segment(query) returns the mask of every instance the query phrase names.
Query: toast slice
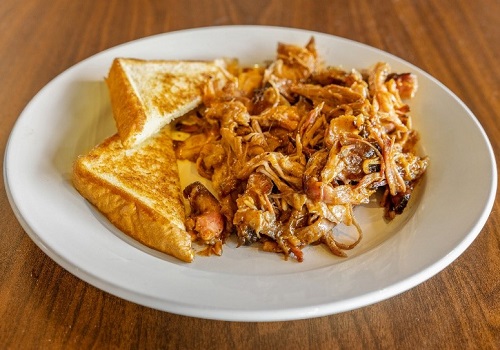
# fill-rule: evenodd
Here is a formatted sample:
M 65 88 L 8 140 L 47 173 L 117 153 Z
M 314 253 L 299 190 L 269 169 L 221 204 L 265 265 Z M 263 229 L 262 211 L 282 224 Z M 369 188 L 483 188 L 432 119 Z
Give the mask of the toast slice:
M 223 60 L 209 61 L 182 61 L 144 60 L 125 58 L 116 58 L 113 62 L 106 80 L 109 90 L 113 114 L 121 140 L 127 148 L 135 147 L 156 133 L 164 126 L 174 119 L 185 114 L 199 105 L 202 100 L 202 91 L 208 81 L 224 83 L 226 79 Z
M 191 262 L 194 257 L 190 236 L 185 229 L 185 212 L 175 154 L 167 126 L 137 147 L 130 149 L 124 147 L 118 134 L 111 136 L 86 154 L 77 158 L 73 166 L 73 182 L 76 189 L 117 227 L 126 234 L 147 246 L 175 257 L 186 262 Z

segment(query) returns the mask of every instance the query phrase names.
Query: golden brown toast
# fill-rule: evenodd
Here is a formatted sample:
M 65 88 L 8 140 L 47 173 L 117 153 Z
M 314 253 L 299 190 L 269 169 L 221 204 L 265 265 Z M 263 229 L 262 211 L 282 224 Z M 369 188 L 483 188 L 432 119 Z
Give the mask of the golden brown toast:
M 224 65 L 223 60 L 209 61 L 179 61 L 145 60 L 122 58 L 116 58 L 113 62 L 106 80 L 109 90 L 113 113 L 120 137 L 125 146 L 129 148 L 136 146 L 156 133 L 172 120 L 185 114 L 198 106 L 201 102 L 203 89 L 209 80 L 220 82 L 225 82 Z
M 186 262 L 193 261 L 194 255 L 191 245 L 191 239 L 184 226 L 185 212 L 182 196 L 176 159 L 168 128 L 163 128 L 160 132 L 143 142 L 140 146 L 130 149 L 125 148 L 117 134 L 113 135 L 97 146 L 87 154 L 76 158 L 73 169 L 73 182 L 76 189 L 118 228 L 131 237 L 147 246 L 175 257 Z

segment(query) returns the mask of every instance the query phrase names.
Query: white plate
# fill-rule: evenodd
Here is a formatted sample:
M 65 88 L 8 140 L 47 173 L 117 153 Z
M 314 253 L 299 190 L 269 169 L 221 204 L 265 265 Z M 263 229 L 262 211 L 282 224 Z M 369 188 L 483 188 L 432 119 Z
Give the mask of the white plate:
M 377 302 L 407 290 L 436 274 L 460 255 L 476 237 L 485 223 L 493 205 L 497 182 L 496 165 L 490 144 L 478 121 L 464 104 L 444 86 L 421 70 L 391 55 L 364 45 L 329 35 L 301 30 L 270 27 L 236 26 L 205 28 L 169 33 L 139 40 L 110 49 L 83 61 L 58 76 L 36 95 L 20 116 L 11 134 L 5 156 L 4 177 L 10 202 L 22 226 L 37 245 L 57 263 L 83 280 L 107 292 L 142 305 L 178 314 L 221 320 L 264 321 L 310 318 L 349 310 Z M 365 68 L 378 61 L 387 61 L 396 72 L 413 72 L 418 74 L 420 89 L 411 106 L 415 126 L 421 133 L 422 151 L 432 159 L 428 172 L 405 214 L 388 224 L 381 219 L 382 211 L 374 205 L 355 211 L 365 233 L 362 241 L 345 260 L 334 256 L 321 247 L 305 248 L 305 262 L 285 261 L 280 255 L 261 252 L 256 248 L 227 246 L 222 257 L 199 257 L 191 264 L 186 264 L 138 245 L 105 221 L 72 187 L 70 177 L 73 159 L 115 131 L 104 79 L 114 57 L 122 56 L 150 59 L 211 59 L 223 56 L 240 58 L 245 65 L 274 58 L 277 41 L 304 45 L 313 34 L 319 51 L 328 63 L 351 68 Z

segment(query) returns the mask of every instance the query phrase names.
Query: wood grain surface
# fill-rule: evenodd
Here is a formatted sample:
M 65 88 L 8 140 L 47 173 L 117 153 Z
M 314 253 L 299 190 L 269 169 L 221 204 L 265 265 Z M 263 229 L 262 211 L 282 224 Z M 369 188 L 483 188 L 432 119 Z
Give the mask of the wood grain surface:
M 381 348 L 415 349 L 500 348 L 500 219 L 498 197 L 486 225 L 471 246 L 450 266 L 424 283 L 400 295 L 374 305 L 335 315 L 299 321 L 259 323 L 213 321 L 180 316 L 147 308 L 125 301 L 93 287 L 75 277 L 57 265 L 36 246 L 22 229 L 9 205 L 2 176 L 0 198 L 0 349 L 74 348 L 175 349 L 330 349 L 341 348 L 356 349 Z M 20 113 L 37 92 L 53 78 L 79 61 L 110 47 L 150 35 L 188 28 L 217 25 L 254 24 L 302 28 L 328 33 L 362 42 L 394 54 L 425 70 L 451 89 L 475 114 L 487 133 L 496 154 L 500 154 L 500 48 L 500 2 L 496 0 L 398 0 L 384 1 L 362 0 L 339 1 L 261 0 L 189 0 L 137 1 L 1 0 L 0 8 L 0 155 L 4 153 L 9 134 Z

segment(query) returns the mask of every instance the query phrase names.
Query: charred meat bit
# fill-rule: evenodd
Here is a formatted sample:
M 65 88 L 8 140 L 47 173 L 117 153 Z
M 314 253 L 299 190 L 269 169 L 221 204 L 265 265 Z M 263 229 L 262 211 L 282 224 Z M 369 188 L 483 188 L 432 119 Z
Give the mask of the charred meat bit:
M 188 199 L 191 209 L 191 213 L 186 221 L 187 230 L 195 234 L 198 239 L 209 245 L 220 248 L 220 244 L 225 224 L 223 215 L 221 213 L 221 206 L 219 202 L 205 186 L 199 182 L 194 182 L 185 188 L 183 192 L 185 198 Z

